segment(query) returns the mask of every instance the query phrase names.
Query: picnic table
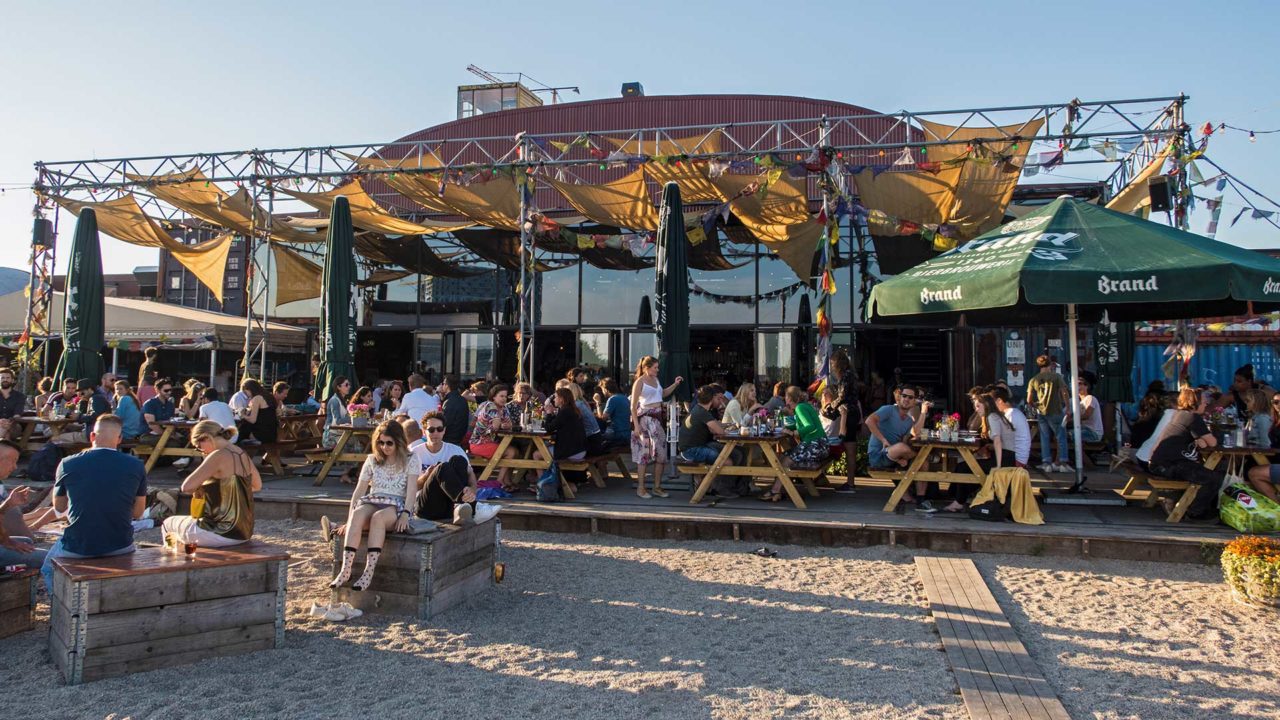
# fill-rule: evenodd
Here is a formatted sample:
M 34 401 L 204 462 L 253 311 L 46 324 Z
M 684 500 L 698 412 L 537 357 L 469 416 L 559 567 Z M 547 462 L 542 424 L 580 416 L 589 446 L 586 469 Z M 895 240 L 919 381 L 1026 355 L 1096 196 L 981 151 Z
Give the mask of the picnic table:
M 791 478 L 782 464 L 777 452 L 777 445 L 784 440 L 785 435 L 750 436 L 726 434 L 715 438 L 724 444 L 718 457 L 703 477 L 690 500 L 691 504 L 698 504 L 711 488 L 716 478 L 721 475 L 763 478 L 771 483 L 776 479 L 796 507 L 803 510 L 807 507 Z M 734 449 L 743 447 L 746 465 L 733 465 L 731 455 Z M 763 464 L 754 463 L 758 451 Z
M 899 480 L 883 510 L 887 512 L 893 512 L 913 482 L 958 483 L 981 485 L 985 482 L 986 474 L 979 465 L 973 452 L 980 447 L 977 441 L 962 440 L 946 441 L 937 438 L 921 439 L 913 439 L 908 442 L 917 454 Z M 956 452 L 971 473 L 957 473 L 950 470 L 950 452 Z M 935 452 L 941 452 L 943 463 L 942 472 L 925 470 L 928 459 Z
M 1204 458 L 1204 466 L 1213 471 L 1224 459 L 1227 461 L 1226 474 L 1244 477 L 1245 459 L 1251 458 L 1259 465 L 1270 465 L 1269 456 L 1275 454 L 1280 451 L 1276 449 L 1259 447 L 1228 447 L 1217 446 L 1206 450 Z
M 319 445 L 322 440 L 322 426 L 324 416 L 319 414 L 300 414 L 298 415 L 285 415 L 279 416 L 279 440 L 285 442 L 293 442 L 296 447 L 311 447 Z
M 341 431 L 338 439 L 333 448 L 327 451 L 308 454 L 308 460 L 319 461 L 323 463 L 313 484 L 317 486 L 322 485 L 335 463 L 342 462 L 354 462 L 363 463 L 367 455 L 367 452 L 353 453 L 344 452 L 347 445 L 353 437 L 358 436 L 365 438 L 371 437 L 376 427 L 372 425 L 358 427 L 350 424 L 332 424 L 329 429 Z
M 14 416 L 11 420 L 22 427 L 21 437 L 16 442 L 23 451 L 31 451 L 36 449 L 32 446 L 42 443 L 38 440 L 33 442 L 32 438 L 37 427 L 43 425 L 49 429 L 51 439 L 61 433 L 66 427 L 75 423 L 75 421 L 66 417 L 52 418 L 47 419 L 32 415 L 23 414 Z
M 540 475 L 550 467 L 553 454 L 547 443 L 549 435 L 546 431 L 509 430 L 496 432 L 500 439 L 497 447 L 477 480 L 486 481 L 500 469 L 505 468 L 517 470 L 533 470 Z M 515 440 L 523 440 L 523 451 L 514 458 L 503 458 L 505 453 Z M 575 493 L 570 483 L 562 482 L 561 487 L 567 499 L 574 499 Z M 536 449 L 542 459 L 535 459 L 531 456 Z
M 173 419 L 155 423 L 163 428 L 161 433 L 154 445 L 140 442 L 135 449 L 135 453 L 141 455 L 147 455 L 145 467 L 146 472 L 150 473 L 162 456 L 177 457 L 199 458 L 203 455 L 195 448 L 178 446 L 170 447 L 169 444 L 177 431 L 191 429 L 196 425 L 196 421 L 181 419 Z

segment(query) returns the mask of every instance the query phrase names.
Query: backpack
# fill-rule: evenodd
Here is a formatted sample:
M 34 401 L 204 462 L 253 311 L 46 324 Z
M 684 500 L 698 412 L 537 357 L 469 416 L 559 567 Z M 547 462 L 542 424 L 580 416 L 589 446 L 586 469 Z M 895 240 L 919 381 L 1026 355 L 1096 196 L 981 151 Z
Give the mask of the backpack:
M 969 514 L 971 518 L 981 520 L 1000 522 L 1007 520 L 1010 515 L 1007 502 L 1003 503 L 994 498 L 990 500 L 980 504 L 969 507 Z
M 30 480 L 43 483 L 53 483 L 56 479 L 57 470 L 60 463 L 66 455 L 66 451 L 60 446 L 54 443 L 47 443 L 32 455 L 26 468 L 27 476 Z
M 536 486 L 537 490 L 536 499 L 540 502 L 556 502 L 564 500 L 560 482 L 560 473 L 557 464 L 553 461 L 537 480 Z

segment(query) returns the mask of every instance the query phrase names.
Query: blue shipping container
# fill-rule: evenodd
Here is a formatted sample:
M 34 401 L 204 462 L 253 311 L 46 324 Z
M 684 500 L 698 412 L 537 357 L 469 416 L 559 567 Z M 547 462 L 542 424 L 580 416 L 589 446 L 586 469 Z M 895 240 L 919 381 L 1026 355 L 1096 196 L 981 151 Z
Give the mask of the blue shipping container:
M 1193 384 L 1212 384 L 1224 389 L 1231 383 L 1236 369 L 1251 362 L 1254 367 L 1255 378 L 1274 387 L 1280 387 L 1280 345 L 1248 344 L 1198 345 L 1190 364 L 1190 377 Z M 1156 380 L 1163 380 L 1171 391 L 1177 386 L 1163 372 L 1162 367 L 1168 359 L 1162 354 L 1167 344 L 1139 344 L 1136 349 L 1133 385 L 1136 393 L 1141 396 L 1148 384 Z

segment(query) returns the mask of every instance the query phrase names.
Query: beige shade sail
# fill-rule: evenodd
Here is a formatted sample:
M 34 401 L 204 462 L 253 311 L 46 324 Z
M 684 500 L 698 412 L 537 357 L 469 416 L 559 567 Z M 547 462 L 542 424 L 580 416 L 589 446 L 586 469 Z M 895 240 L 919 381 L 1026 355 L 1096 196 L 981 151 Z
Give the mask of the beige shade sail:
M 1105 208 L 1128 214 L 1133 214 L 1150 205 L 1150 193 L 1148 187 L 1149 180 L 1162 169 L 1171 152 L 1171 145 L 1166 145 L 1149 164 L 1106 204 Z
M 108 235 L 124 242 L 141 246 L 165 248 L 174 259 L 193 273 L 201 283 L 205 285 L 219 301 L 223 302 L 223 286 L 228 254 L 234 237 L 231 232 L 195 245 L 187 245 L 174 239 L 152 218 L 145 214 L 132 195 L 127 194 L 119 198 L 101 202 L 81 202 L 59 197 L 53 199 L 78 217 L 82 209 L 89 208 L 95 211 L 99 229 Z
M 298 199 L 324 213 L 330 212 L 335 197 L 344 196 L 348 198 L 353 224 L 360 229 L 392 235 L 419 235 L 448 232 L 470 226 L 471 223 L 453 223 L 429 221 L 412 222 L 389 213 L 368 194 L 360 180 L 356 180 L 325 192 L 315 193 L 281 190 L 287 194 Z
M 259 233 L 265 231 L 269 215 L 260 207 L 255 209 L 250 193 L 241 187 L 234 195 L 229 195 L 214 183 L 210 182 L 199 168 L 162 175 L 146 176 L 125 173 L 129 179 L 146 183 L 147 192 L 196 217 L 246 236 L 250 235 L 257 220 Z M 314 243 L 323 241 L 323 237 L 296 229 L 280 218 L 270 223 L 271 237 L 279 241 L 295 243 Z
M 275 299 L 277 305 L 320 297 L 322 293 L 322 267 L 304 257 L 293 249 L 279 243 L 271 243 L 276 278 Z
M 544 177 L 545 181 L 562 194 L 572 206 L 588 219 L 599 224 L 636 230 L 656 230 L 658 225 L 658 214 L 650 200 L 643 170 L 637 170 L 619 179 L 599 185 L 575 185 Z
M 712 132 L 688 137 L 640 140 L 605 139 L 625 154 L 650 156 L 650 161 L 645 164 L 644 170 L 647 177 L 661 186 L 668 182 L 676 182 L 680 187 L 682 201 L 686 203 L 713 202 L 718 199 L 717 191 L 708 181 L 705 161 L 677 160 L 672 156 L 721 152 L 723 132 L 717 130 Z
M 513 179 L 505 173 L 499 173 L 488 181 L 471 183 L 465 186 L 448 183 L 444 186 L 444 202 L 458 213 L 482 225 L 493 228 L 519 231 L 519 215 L 520 209 L 519 192 Z
M 800 280 L 811 281 L 814 257 L 823 233 L 823 226 L 813 220 L 808 209 L 808 202 L 803 181 L 782 175 L 766 188 L 747 195 L 740 194 L 751 184 L 761 182 L 761 176 L 739 175 L 726 175 L 710 180 L 718 192 L 720 201 L 731 202 L 731 208 L 739 220 L 755 237 L 788 265 Z
M 458 210 L 448 205 L 440 194 L 440 174 L 432 174 L 387 172 L 378 174 L 378 179 L 388 185 L 407 198 L 433 213 L 456 215 L 460 214 Z M 408 157 L 397 160 L 352 156 L 346 155 L 362 169 L 393 170 L 418 170 L 436 168 L 441 166 L 435 156 Z

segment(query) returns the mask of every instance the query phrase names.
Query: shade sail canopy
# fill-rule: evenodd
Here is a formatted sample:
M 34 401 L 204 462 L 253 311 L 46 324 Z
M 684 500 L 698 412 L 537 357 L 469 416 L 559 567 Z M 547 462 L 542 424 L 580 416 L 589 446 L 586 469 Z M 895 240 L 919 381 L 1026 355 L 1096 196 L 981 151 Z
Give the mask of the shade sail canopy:
M 54 374 L 55 383 L 61 383 L 63 379 L 97 379 L 102 375 L 104 366 L 101 349 L 104 345 L 104 286 L 102 274 L 101 253 L 95 211 L 87 209 L 80 213 L 76 226 L 70 256 L 70 265 L 66 278 L 66 291 L 62 326 L 63 349 Z
M 325 192 L 311 193 L 283 190 L 287 194 L 327 214 L 335 197 L 343 196 L 348 199 L 354 226 L 360 229 L 398 236 L 431 234 L 451 231 L 471 226 L 471 222 L 442 222 L 429 220 L 414 222 L 395 216 L 380 206 L 366 190 L 359 178 L 349 183 Z
M 1024 322 L 1062 322 L 1064 305 L 1078 305 L 1082 319 L 1097 320 L 1105 309 L 1112 321 L 1188 318 L 1268 312 L 1280 309 L 1280 261 L 1261 254 L 1064 196 L 1029 215 L 998 228 L 873 287 L 869 305 L 872 321 L 916 320 L 938 325 L 956 321 L 962 314 L 970 324 L 1006 324 Z
M 689 296 L 690 292 L 686 254 L 688 243 L 679 186 L 675 183 L 668 183 L 664 187 L 656 245 L 656 264 L 657 332 L 660 381 L 664 387 L 670 386 L 678 376 L 684 379 L 672 395 L 672 399 L 686 401 L 691 399 L 692 370 L 689 348 Z
M 313 233 L 304 232 L 289 225 L 284 218 L 270 218 L 261 207 L 255 207 L 252 197 L 243 187 L 231 196 L 209 180 L 199 168 L 189 170 L 162 175 L 144 176 L 126 173 L 127 178 L 145 183 L 148 192 L 193 216 L 248 236 L 255 229 L 260 233 L 271 227 L 271 238 L 279 241 L 297 243 L 314 243 L 322 239 Z
M 245 317 L 219 313 L 142 299 L 108 297 L 104 297 L 104 336 L 106 341 L 118 340 L 128 342 L 155 343 L 182 348 L 199 349 L 219 348 L 240 349 L 244 342 Z M 16 292 L 0 296 L 0 334 L 18 336 L 25 326 L 27 303 L 24 293 Z M 305 352 L 307 348 L 307 331 L 303 328 L 273 322 L 268 324 L 269 344 L 271 352 Z M 59 292 L 53 294 L 50 331 L 53 337 L 62 336 L 65 295 Z M 251 341 L 255 343 L 262 337 L 255 322 Z

